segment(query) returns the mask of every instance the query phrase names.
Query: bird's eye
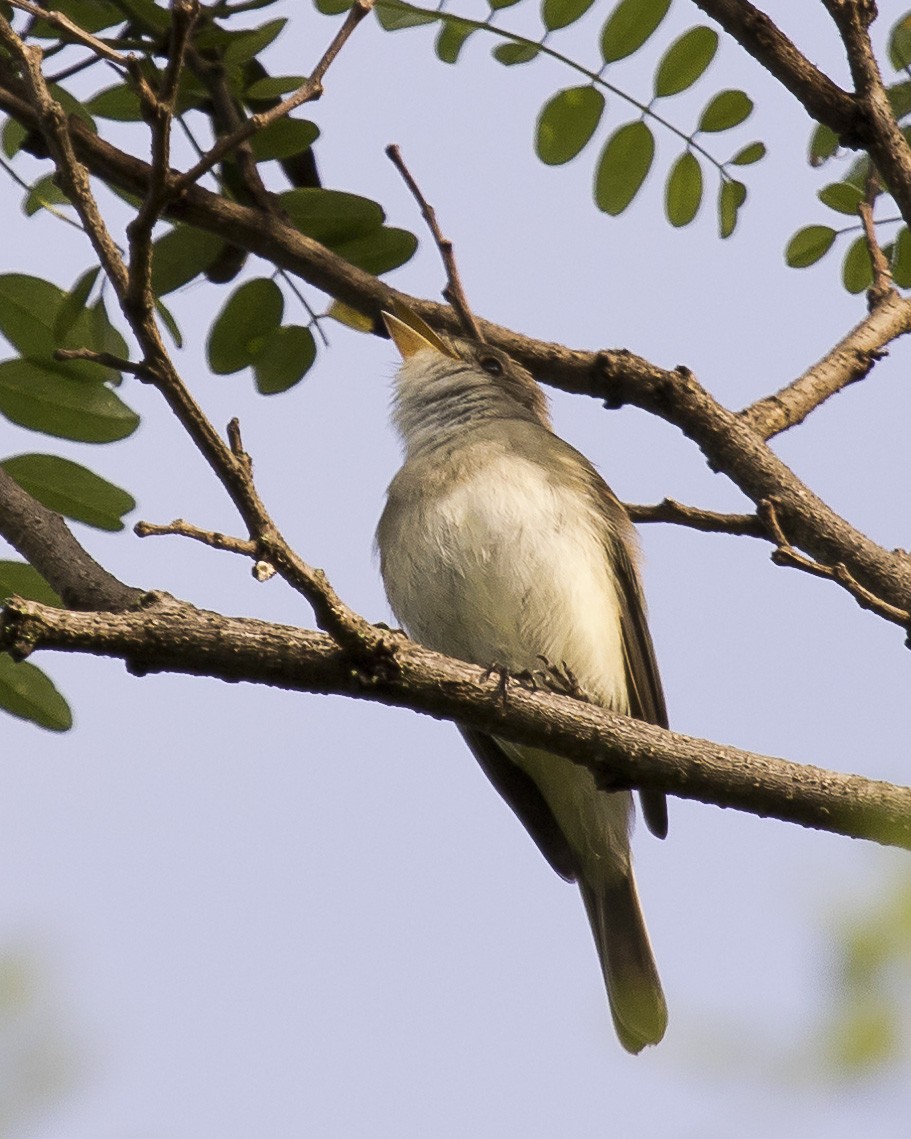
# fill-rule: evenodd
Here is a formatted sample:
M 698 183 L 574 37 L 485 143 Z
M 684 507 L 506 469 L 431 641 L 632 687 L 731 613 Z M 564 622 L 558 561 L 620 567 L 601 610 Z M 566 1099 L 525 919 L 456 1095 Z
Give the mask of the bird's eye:
M 495 377 L 499 377 L 503 375 L 504 368 L 502 362 L 494 356 L 484 356 L 479 362 L 482 368 L 491 375 Z

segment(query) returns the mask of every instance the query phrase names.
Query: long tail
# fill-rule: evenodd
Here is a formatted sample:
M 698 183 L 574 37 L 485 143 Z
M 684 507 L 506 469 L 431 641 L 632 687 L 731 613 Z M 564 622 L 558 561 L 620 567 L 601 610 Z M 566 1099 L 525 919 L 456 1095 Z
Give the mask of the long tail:
M 616 1032 L 624 1048 L 634 1054 L 662 1039 L 667 1026 L 667 1007 L 647 933 L 632 872 L 604 884 L 595 885 L 580 878 L 579 884 L 596 942 Z

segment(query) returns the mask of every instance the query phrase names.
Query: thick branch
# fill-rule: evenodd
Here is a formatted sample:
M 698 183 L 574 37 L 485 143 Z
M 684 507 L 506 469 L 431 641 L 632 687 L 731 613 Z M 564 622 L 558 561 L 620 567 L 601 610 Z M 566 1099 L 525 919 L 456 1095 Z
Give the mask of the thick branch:
M 594 770 L 605 787 L 634 786 L 664 790 L 680 796 L 829 831 L 911 849 L 911 789 L 758 755 L 664 730 L 561 695 L 530 690 L 518 684 L 482 674 L 478 668 L 436 654 L 381 628 L 372 658 L 362 657 L 353 668 L 351 656 L 326 635 L 251 619 L 229 618 L 162 596 L 141 611 L 122 614 L 78 614 L 18 600 L 5 609 L 0 627 L 0 645 L 20 655 L 42 647 L 121 658 L 133 672 L 164 671 L 265 684 L 290 690 L 354 696 L 457 721 L 518 742 L 544 746 Z
M 911 331 L 911 301 L 891 292 L 824 357 L 801 376 L 775 394 L 756 401 L 740 413 L 742 420 L 763 438 L 767 439 L 804 421 L 809 414 L 829 398 L 850 384 L 866 377 L 883 354 L 887 344 Z
M 40 504 L 0 467 L 0 534 L 30 563 L 34 566 L 70 607 L 85 610 L 122 610 L 136 604 L 144 592 L 120 581 L 97 563 L 77 541 L 60 515 Z

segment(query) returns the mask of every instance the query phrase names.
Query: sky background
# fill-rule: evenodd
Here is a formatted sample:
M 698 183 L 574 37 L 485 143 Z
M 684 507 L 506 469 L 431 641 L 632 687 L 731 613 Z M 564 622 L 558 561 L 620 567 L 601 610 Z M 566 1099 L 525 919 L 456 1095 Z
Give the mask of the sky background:
M 202 1136 L 543 1137 L 690 1139 L 898 1134 L 911 1109 L 906 1063 L 859 1082 L 827 1077 L 812 1046 L 838 998 L 837 941 L 849 914 L 866 912 L 908 868 L 905 855 L 743 814 L 672 799 L 669 839 L 660 844 L 641 827 L 634 842 L 640 891 L 668 999 L 671 1023 L 663 1045 L 632 1059 L 614 1039 L 594 949 L 578 892 L 555 877 L 449 725 L 381 706 L 168 676 L 130 677 L 118 662 L 45 656 L 41 660 L 75 707 L 76 729 L 61 737 L 5 718 L 0 776 L 0 1105 L 0 1135 L 45 1139 L 197 1139 Z M 793 101 L 731 43 L 692 93 L 668 101 L 667 114 L 686 130 L 715 90 L 744 85 L 758 104 L 753 118 L 714 147 L 722 158 L 757 137 L 769 143 L 770 158 L 745 172 L 751 199 L 732 240 L 718 241 L 713 205 L 682 232 L 662 220 L 663 177 L 680 146 L 660 133 L 656 169 L 636 204 L 618 221 L 597 213 L 589 191 L 597 143 L 567 168 L 544 169 L 532 152 L 534 120 L 544 99 L 577 79 L 551 60 L 506 70 L 478 35 L 453 69 L 433 57 L 433 29 L 386 35 L 367 20 L 328 73 L 325 97 L 309 113 L 324 129 L 317 153 L 325 186 L 369 195 L 422 240 L 419 256 L 388 279 L 411 294 L 437 298 L 445 279 L 412 200 L 382 150 L 396 141 L 453 240 L 470 302 L 481 316 L 577 348 L 626 347 L 665 367 L 685 363 L 724 404 L 737 408 L 795 378 L 864 315 L 864 301 L 841 291 L 834 257 L 800 273 L 784 267 L 782 249 L 795 228 L 830 217 L 814 196 L 823 179 L 803 161 L 810 123 Z M 899 630 L 861 611 L 840 589 L 770 563 L 766 544 L 657 526 L 642 528 L 651 623 L 675 729 L 742 747 L 900 782 L 908 781 L 908 657 Z M 203 334 L 228 292 L 197 283 L 171 299 L 188 341 L 177 362 L 216 425 L 239 414 L 261 493 L 287 537 L 368 618 L 389 619 L 371 544 L 385 489 L 400 460 L 386 413 L 396 356 L 391 344 L 330 325 L 331 349 L 292 393 L 258 398 L 249 375 L 209 376 Z M 832 506 L 887 547 L 911 546 L 908 486 L 909 346 L 899 343 L 874 372 L 775 443 L 775 450 Z M 144 418 L 135 437 L 105 448 L 47 440 L 0 422 L 1 453 L 46 449 L 81 461 L 135 493 L 140 518 L 239 531 L 225 494 L 153 392 L 127 381 L 125 396 Z M 634 409 L 606 413 L 597 402 L 554 394 L 556 429 L 593 460 L 622 499 L 644 503 L 668 496 L 722 510 L 746 504 L 676 430 Z M 76 528 L 81 541 L 120 578 L 222 611 L 312 625 L 306 605 L 281 582 L 254 583 L 247 562 L 175 538 L 145 540 Z M 14 185 L 0 182 L 7 220 L 0 271 L 36 272 L 67 288 L 91 261 L 84 237 L 47 215 L 25 222 Z M 308 72 L 329 42 L 336 22 L 289 2 L 292 22 L 265 58 L 274 73 Z M 810 57 L 846 83 L 846 66 L 822 5 L 765 4 Z M 659 40 L 616 72 L 632 93 L 647 96 L 659 51 L 701 14 L 678 0 Z M 587 59 L 608 6 L 599 2 L 565 47 Z M 877 28 L 879 43 L 905 6 L 885 0 Z M 521 10 L 501 15 L 503 28 L 535 25 Z M 633 116 L 611 100 L 611 128 Z M 35 178 L 47 167 L 26 159 L 21 170 Z

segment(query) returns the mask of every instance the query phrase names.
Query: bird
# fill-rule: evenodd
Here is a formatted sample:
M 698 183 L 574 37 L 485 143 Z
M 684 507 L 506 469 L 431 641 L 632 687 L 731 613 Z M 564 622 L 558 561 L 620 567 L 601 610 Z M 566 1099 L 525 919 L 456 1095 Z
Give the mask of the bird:
M 466 339 L 440 336 L 412 310 L 398 305 L 382 319 L 402 358 L 394 382 L 391 417 L 403 444 L 404 462 L 390 483 L 376 536 L 382 578 L 393 615 L 411 638 L 431 649 L 487 669 L 495 666 L 515 675 L 561 666 L 594 704 L 666 727 L 667 711 L 646 616 L 638 567 L 638 544 L 628 513 L 589 461 L 552 430 L 545 393 L 532 374 L 496 347 Z M 634 804 L 629 790 L 602 791 L 589 770 L 561 756 L 461 726 L 460 732 L 491 782 L 511 807 L 556 873 L 579 887 L 595 941 L 615 1029 L 622 1047 L 634 1054 L 663 1038 L 667 1023 L 667 1007 L 639 901 L 629 849 Z M 667 810 L 663 793 L 648 789 L 639 793 L 645 821 L 658 838 L 667 835 Z

